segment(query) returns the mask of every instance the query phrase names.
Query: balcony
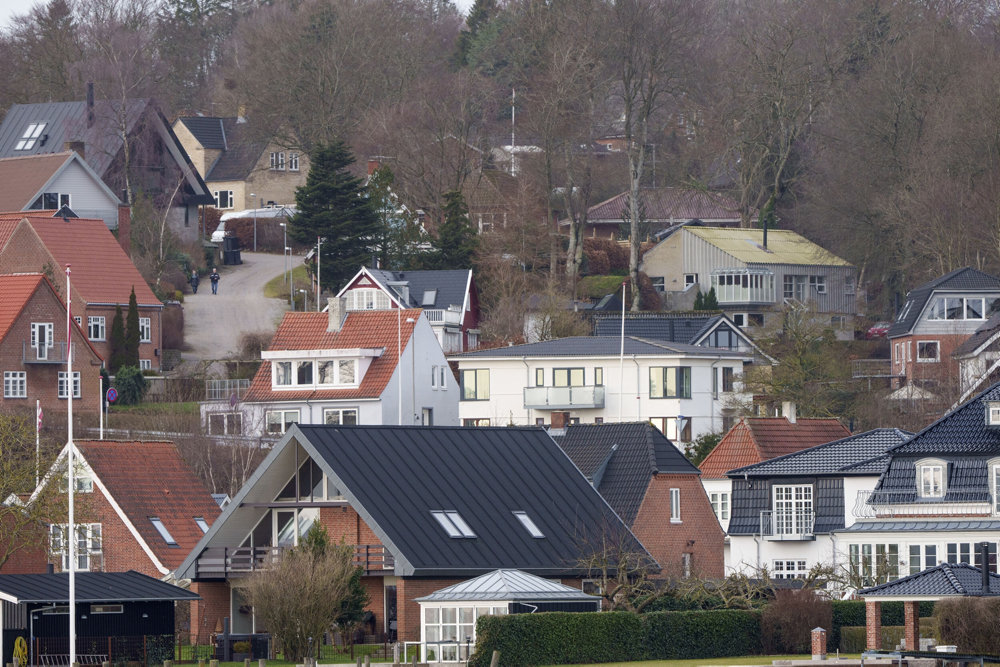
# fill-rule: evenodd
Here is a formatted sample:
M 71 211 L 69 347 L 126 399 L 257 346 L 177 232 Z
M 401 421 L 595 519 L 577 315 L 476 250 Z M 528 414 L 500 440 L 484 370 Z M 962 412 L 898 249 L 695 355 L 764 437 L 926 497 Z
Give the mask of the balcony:
M 66 342 L 56 343 L 52 346 L 47 347 L 43 346 L 39 347 L 31 346 L 28 340 L 22 341 L 22 363 L 41 364 L 65 364 L 67 360 L 66 349 Z M 74 356 L 76 356 L 76 348 L 74 343 L 72 349 Z
M 603 408 L 605 404 L 605 386 L 577 386 L 573 387 L 524 387 L 524 408 L 529 409 L 555 410 L 568 409 L 586 409 Z
M 888 359 L 856 359 L 851 361 L 852 371 L 852 378 L 856 379 L 873 378 L 888 378 L 895 377 L 900 374 L 892 372 L 892 362 Z
M 773 272 L 765 269 L 719 269 L 711 274 L 711 285 L 715 290 L 719 305 L 773 304 L 776 300 L 775 278 Z
M 814 539 L 814 526 L 815 516 L 814 512 L 798 511 L 800 512 L 767 510 L 760 513 L 760 533 L 765 540 L 780 541 L 809 540 Z
M 242 547 L 238 548 L 217 547 L 205 549 L 196 561 L 195 572 L 195 579 L 228 578 L 244 576 L 278 562 L 286 547 Z M 354 565 L 363 569 L 365 574 L 392 574 L 394 570 L 394 557 L 383 545 L 354 545 Z
M 250 384 L 250 379 L 210 379 L 205 381 L 205 401 L 229 401 L 233 403 L 242 399 Z
M 424 311 L 430 325 L 460 326 L 463 318 L 463 312 L 458 308 L 450 308 L 448 309 L 430 309 Z
M 857 493 L 852 515 L 857 519 L 921 519 L 925 520 L 950 519 L 996 518 L 992 500 L 984 488 L 965 489 L 949 486 L 946 501 L 942 498 L 920 498 L 915 491 L 870 491 L 864 490 Z

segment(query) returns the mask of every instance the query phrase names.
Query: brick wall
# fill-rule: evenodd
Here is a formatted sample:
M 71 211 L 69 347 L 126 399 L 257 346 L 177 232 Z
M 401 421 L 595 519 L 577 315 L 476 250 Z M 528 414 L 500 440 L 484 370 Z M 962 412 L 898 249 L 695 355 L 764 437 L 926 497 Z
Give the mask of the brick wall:
M 346 543 L 364 545 L 376 545 L 380 543 L 374 532 L 367 525 L 353 508 L 348 506 L 341 507 L 325 507 L 320 509 L 320 523 L 326 528 L 331 542 L 345 541 Z
M 9 556 L 0 569 L 0 574 L 19 574 L 46 573 L 48 535 L 45 529 L 34 524 L 19 529 L 13 522 L 9 514 L 3 516 L 0 520 L 3 524 L 2 533 L 6 539 L 13 539 L 17 541 L 16 545 L 3 544 L 0 549 Z M 13 531 L 19 531 L 19 535 L 12 535 Z
M 200 582 L 196 581 L 191 583 L 191 591 L 201 596 L 201 600 L 191 602 L 191 631 L 192 643 L 207 643 L 210 639 L 211 634 L 222 629 L 222 619 L 230 614 L 230 589 L 227 582 Z
M 425 596 L 438 590 L 465 580 L 466 579 L 432 579 L 398 578 L 397 583 L 397 607 L 398 641 L 420 641 L 420 606 L 414 599 Z
M 661 566 L 660 577 L 678 577 L 683 575 L 682 554 L 690 554 L 692 576 L 722 577 L 724 568 L 724 535 L 698 476 L 691 474 L 660 474 L 653 476 L 631 530 Z M 680 488 L 680 523 L 671 523 L 670 488 Z
M 866 650 L 879 650 L 881 647 L 881 602 L 876 600 L 865 599 L 866 619 Z

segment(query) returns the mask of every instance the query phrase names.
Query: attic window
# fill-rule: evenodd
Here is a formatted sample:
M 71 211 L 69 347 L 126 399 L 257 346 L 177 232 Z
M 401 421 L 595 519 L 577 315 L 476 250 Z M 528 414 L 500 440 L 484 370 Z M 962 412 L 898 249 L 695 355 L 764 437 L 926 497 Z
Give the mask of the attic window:
M 426 307 L 434 305 L 436 300 L 437 293 L 437 289 L 433 289 L 424 291 L 422 301 L 422 306 Z
M 475 534 L 457 511 L 439 511 L 431 510 L 432 515 L 451 538 L 476 538 Z
M 204 533 L 208 533 L 209 526 L 206 521 L 203 517 L 195 517 L 194 520 L 200 530 Z
M 177 546 L 177 542 L 172 536 L 166 527 L 158 517 L 150 517 L 150 521 L 167 544 L 171 546 Z
M 523 511 L 512 511 L 513 514 L 520 522 L 532 537 L 537 539 L 545 537 L 533 520 Z
M 14 150 L 29 150 L 35 147 L 47 123 L 33 123 L 28 125 L 23 135 L 16 145 Z
M 986 402 L 986 422 L 987 426 L 1000 426 L 1000 402 Z

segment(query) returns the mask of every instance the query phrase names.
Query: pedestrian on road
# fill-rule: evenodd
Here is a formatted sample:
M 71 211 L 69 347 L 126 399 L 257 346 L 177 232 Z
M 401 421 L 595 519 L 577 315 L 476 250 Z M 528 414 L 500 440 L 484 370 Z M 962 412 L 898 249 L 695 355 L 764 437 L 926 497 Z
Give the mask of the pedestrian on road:
M 193 293 L 197 293 L 200 280 L 199 276 L 196 270 L 192 270 L 191 277 L 189 278 L 189 282 L 192 287 Z
M 213 295 L 217 294 L 218 284 L 221 276 L 217 273 L 217 269 L 213 267 L 212 272 L 210 275 L 211 286 Z

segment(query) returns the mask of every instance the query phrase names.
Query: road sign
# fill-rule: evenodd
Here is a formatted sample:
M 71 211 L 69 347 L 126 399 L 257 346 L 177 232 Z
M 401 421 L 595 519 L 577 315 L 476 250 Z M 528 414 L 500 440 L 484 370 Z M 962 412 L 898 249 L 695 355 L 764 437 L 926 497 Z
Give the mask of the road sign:
M 118 392 L 113 386 L 107 390 L 107 402 L 112 403 L 116 401 L 118 397 Z

